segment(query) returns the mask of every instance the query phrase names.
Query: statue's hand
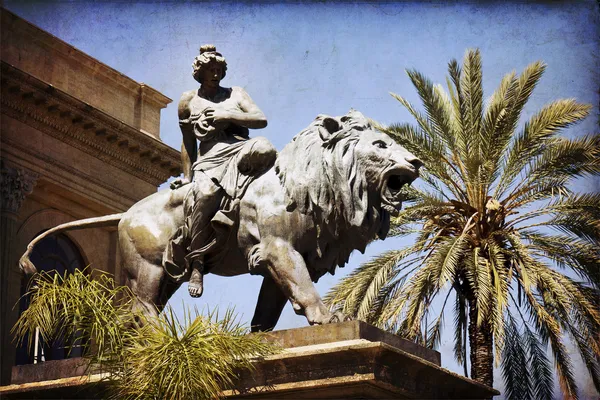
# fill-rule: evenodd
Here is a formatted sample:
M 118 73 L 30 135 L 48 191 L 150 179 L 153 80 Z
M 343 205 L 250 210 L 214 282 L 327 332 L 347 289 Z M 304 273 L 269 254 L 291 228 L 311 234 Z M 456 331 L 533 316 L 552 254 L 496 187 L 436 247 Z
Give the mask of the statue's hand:
M 184 177 L 185 178 L 177 178 L 170 183 L 170 188 L 171 190 L 175 190 L 185 185 L 190 183 L 190 180 Z
M 203 114 L 217 130 L 223 130 L 232 122 L 231 117 L 232 119 L 231 113 L 227 110 L 219 107 L 219 108 L 208 107 L 204 110 Z
M 212 118 L 207 117 L 204 113 L 194 121 L 193 125 L 196 138 L 201 141 L 204 140 L 208 140 L 210 137 L 212 132 L 214 132 L 217 128 L 213 122 Z
M 195 122 L 202 117 L 202 113 L 194 113 L 196 114 L 191 114 L 188 118 L 184 119 L 180 119 L 179 122 L 180 126 L 196 123 Z
M 229 123 L 231 118 L 230 112 L 222 108 L 217 108 L 209 107 L 203 111 L 207 118 L 211 118 L 215 124 L 222 123 Z

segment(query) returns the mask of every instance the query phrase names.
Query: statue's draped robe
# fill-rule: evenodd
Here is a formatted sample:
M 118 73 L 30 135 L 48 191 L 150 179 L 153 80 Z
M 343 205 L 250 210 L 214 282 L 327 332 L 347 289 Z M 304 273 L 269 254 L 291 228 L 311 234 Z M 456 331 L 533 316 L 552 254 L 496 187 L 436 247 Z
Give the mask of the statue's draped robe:
M 240 200 L 250 183 L 273 166 L 275 159 L 270 160 L 265 158 L 258 140 L 249 138 L 247 128 L 232 124 L 220 131 L 215 131 L 205 134 L 199 122 L 194 122 L 194 132 L 200 141 L 233 142 L 221 148 L 213 148 L 197 160 L 193 165 L 193 185 L 184 202 L 185 224 L 178 230 L 173 239 L 178 249 L 179 255 L 176 269 L 164 262 L 167 273 L 178 282 L 186 277 L 194 260 L 201 258 L 205 264 L 205 272 L 221 260 L 231 236 L 236 234 L 239 221 L 239 206 Z M 207 190 L 211 193 L 206 197 Z M 185 261 L 181 262 L 182 256 Z

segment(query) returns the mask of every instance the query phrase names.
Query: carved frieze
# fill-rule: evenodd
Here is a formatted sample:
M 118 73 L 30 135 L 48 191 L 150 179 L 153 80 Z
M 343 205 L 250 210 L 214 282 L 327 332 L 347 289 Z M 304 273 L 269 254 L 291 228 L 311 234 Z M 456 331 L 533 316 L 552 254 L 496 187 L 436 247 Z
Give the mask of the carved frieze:
M 67 94 L 2 61 L 2 92 L 1 99 L 2 113 L 58 139 L 103 161 L 156 186 L 164 182 L 171 176 L 177 176 L 180 172 L 179 152 L 156 139 Z
M 25 197 L 33 191 L 33 188 L 39 176 L 36 174 L 11 165 L 0 159 L 1 178 L 0 185 L 2 195 L 1 206 L 2 211 L 6 211 L 14 213 L 18 212 Z

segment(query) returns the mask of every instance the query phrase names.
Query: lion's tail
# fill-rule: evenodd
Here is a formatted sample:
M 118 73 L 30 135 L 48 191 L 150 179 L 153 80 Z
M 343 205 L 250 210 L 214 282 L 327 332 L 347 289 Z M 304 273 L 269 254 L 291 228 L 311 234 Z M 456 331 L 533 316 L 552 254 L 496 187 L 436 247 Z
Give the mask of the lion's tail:
M 27 247 L 27 249 L 19 261 L 19 267 L 22 273 L 28 276 L 35 274 L 37 270 L 34 264 L 30 261 L 30 257 L 32 250 L 36 244 L 46 237 L 58 233 L 66 231 L 102 227 L 117 226 L 123 215 L 123 213 L 84 219 L 65 223 L 48 230 L 44 232 L 32 240 Z

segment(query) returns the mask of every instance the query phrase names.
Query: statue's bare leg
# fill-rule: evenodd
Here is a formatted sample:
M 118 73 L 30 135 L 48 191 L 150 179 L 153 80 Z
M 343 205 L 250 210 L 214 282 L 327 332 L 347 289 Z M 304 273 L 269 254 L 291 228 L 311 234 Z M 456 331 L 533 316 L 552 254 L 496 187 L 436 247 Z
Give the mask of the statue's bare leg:
M 206 175 L 201 171 L 197 171 L 194 177 L 192 197 L 186 199 L 187 203 L 186 208 L 188 215 L 186 219 L 186 223 L 188 230 L 191 234 L 190 245 L 191 254 L 187 256 L 189 262 L 192 270 L 188 284 L 188 291 L 191 297 L 197 298 L 201 296 L 203 292 L 203 276 L 206 272 L 204 269 L 204 255 L 212 249 L 216 243 L 214 240 L 215 232 L 211 225 L 211 221 L 218 209 L 223 195 L 222 189 L 218 186 Z
M 271 331 L 276 326 L 284 307 L 288 299 L 277 284 L 270 275 L 264 276 L 264 279 L 260 291 L 256 308 L 251 324 L 251 332 Z
M 202 272 L 203 268 L 200 261 L 198 260 L 193 262 L 191 275 L 188 284 L 188 291 L 191 297 L 195 298 L 200 297 L 203 293 L 203 274 Z
M 272 278 L 280 289 L 290 301 L 295 312 L 306 317 L 310 325 L 317 324 L 322 324 L 333 322 L 332 318 L 336 320 L 341 320 L 338 316 L 333 314 L 326 308 L 314 286 L 309 274 L 303 258 L 287 241 L 278 238 L 264 240 L 261 252 L 261 261 L 267 268 Z

